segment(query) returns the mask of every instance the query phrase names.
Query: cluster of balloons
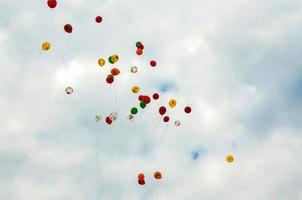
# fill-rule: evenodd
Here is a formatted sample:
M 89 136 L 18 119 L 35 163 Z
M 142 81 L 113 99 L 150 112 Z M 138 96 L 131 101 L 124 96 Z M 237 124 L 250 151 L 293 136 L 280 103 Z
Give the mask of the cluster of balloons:
M 145 175 L 143 173 L 139 173 L 138 176 L 138 184 L 143 185 L 145 185 Z M 162 175 L 161 172 L 158 171 L 154 172 L 154 173 L 153 177 L 157 180 L 158 180 L 162 179 Z
M 111 73 L 107 75 L 106 81 L 108 84 L 112 84 L 114 81 L 114 77 L 119 75 L 120 74 L 120 70 L 117 68 L 115 67 L 111 69 Z M 119 58 L 119 56 L 117 55 L 113 55 L 108 58 L 109 63 L 114 64 L 117 62 L 118 62 Z M 99 63 L 100 65 L 100 60 L 98 61 Z M 105 65 L 105 62 L 104 63 Z
M 51 46 L 50 42 L 46 41 L 42 43 L 41 47 L 42 51 L 48 51 L 51 47 Z M 50 9 L 53 9 L 57 7 L 57 0 L 47 0 L 47 4 Z M 73 32 L 73 28 L 71 24 L 65 24 L 64 27 L 64 31 L 67 33 L 71 34 Z M 70 94 L 69 95 L 73 93 L 73 89 L 71 87 L 67 87 L 65 90 L 66 94 Z M 103 20 L 104 19 L 100 16 L 95 16 L 97 17 L 95 19 L 96 23 L 101 23 Z M 105 64 L 105 61 L 99 61 L 99 63 L 101 66 Z M 116 74 L 120 72 L 114 69 L 114 74 Z M 117 58 L 115 57 L 114 57 L 115 59 Z M 108 79 L 111 80 L 111 78 Z
M 144 46 L 142 43 L 143 42 L 138 41 L 137 43 L 136 41 L 136 46 L 137 50 L 136 48 L 136 54 L 140 56 L 141 55 L 143 54 Z M 158 63 L 154 60 L 151 60 L 150 63 L 151 67 L 155 67 L 157 64 Z
M 118 68 L 114 67 L 115 68 L 112 68 L 110 72 L 107 76 L 106 78 L 106 82 L 109 84 L 112 84 L 114 81 L 114 77 L 119 75 L 120 74 L 120 70 Z M 119 61 L 119 56 L 117 55 L 113 55 L 109 57 L 108 60 L 110 64 L 114 64 Z M 100 58 L 98 61 L 98 65 L 101 67 L 104 67 L 105 66 L 106 62 L 104 58 Z
M 168 109 L 164 106 L 160 106 L 158 110 L 159 113 L 162 117 L 163 115 L 163 121 L 166 123 L 170 121 L 170 117 L 168 115 L 164 116 L 166 114 L 167 110 Z M 171 109 L 175 107 L 177 103 L 178 102 L 174 99 L 170 99 L 169 104 L 169 105 Z M 192 110 L 190 106 L 186 106 L 184 109 L 185 113 L 189 114 L 191 111 Z M 177 127 L 179 127 L 181 124 L 180 120 L 176 120 L 175 122 L 174 120 L 174 125 Z
M 142 43 L 143 42 L 138 41 L 137 43 L 136 41 L 136 45 L 137 51 L 136 49 L 136 54 L 140 56 L 141 55 L 143 54 L 144 46 Z
M 151 98 L 147 95 L 140 95 L 138 96 L 139 104 L 139 105 L 141 109 L 145 109 L 147 105 L 151 103 Z M 135 117 L 132 115 L 136 115 L 138 112 L 138 108 L 136 107 L 132 107 L 130 111 L 130 113 L 127 118 L 130 120 L 131 120 Z M 134 93 L 138 93 L 140 90 L 141 89 L 137 86 L 133 86 L 132 88 L 132 92 Z
M 111 112 L 113 113 L 109 113 L 111 114 L 105 118 L 105 122 L 109 125 L 111 125 L 113 121 L 116 121 L 118 117 L 118 113 L 116 112 Z M 96 122 L 100 122 L 102 120 L 102 116 L 99 114 L 98 113 L 95 117 Z
M 109 125 L 113 124 L 112 123 L 112 122 L 117 120 L 118 116 L 117 112 L 111 112 L 113 113 L 109 113 L 111 114 L 105 118 L 106 123 Z

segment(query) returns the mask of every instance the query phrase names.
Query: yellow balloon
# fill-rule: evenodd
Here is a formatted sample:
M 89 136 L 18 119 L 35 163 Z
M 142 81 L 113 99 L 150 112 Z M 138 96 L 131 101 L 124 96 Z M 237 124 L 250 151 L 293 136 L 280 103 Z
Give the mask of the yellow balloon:
M 169 102 L 169 106 L 172 108 L 176 106 L 177 102 L 175 99 L 171 99 Z
M 101 57 L 98 61 L 99 66 L 103 67 L 105 64 L 106 63 L 104 59 L 102 58 Z
M 230 154 L 226 156 L 226 160 L 228 163 L 232 163 L 234 161 L 234 157 Z
M 44 42 L 42 45 L 42 49 L 43 51 L 47 51 L 51 48 L 51 44 L 48 42 Z
M 118 62 L 119 58 L 119 56 L 117 55 L 112 55 L 111 58 L 112 62 L 114 63 Z
M 136 86 L 133 86 L 132 89 L 133 94 L 134 93 L 138 93 L 140 91 L 140 87 Z

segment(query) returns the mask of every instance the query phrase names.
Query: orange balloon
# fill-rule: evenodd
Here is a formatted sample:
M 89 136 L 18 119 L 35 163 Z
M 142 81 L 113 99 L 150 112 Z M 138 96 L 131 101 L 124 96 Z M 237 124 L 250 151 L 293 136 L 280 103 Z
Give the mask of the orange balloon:
M 138 178 L 139 180 L 143 180 L 145 177 L 143 173 L 139 173 L 141 174 L 138 174 Z
M 161 179 L 162 177 L 161 173 L 157 171 L 157 172 L 154 173 L 154 178 L 157 179 Z
M 116 76 L 120 74 L 120 70 L 116 68 L 114 68 L 111 70 L 111 74 L 114 76 Z

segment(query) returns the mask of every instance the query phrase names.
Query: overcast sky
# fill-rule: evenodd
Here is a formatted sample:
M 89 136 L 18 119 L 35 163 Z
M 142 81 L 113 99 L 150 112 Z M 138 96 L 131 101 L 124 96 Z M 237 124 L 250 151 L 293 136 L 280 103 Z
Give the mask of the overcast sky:
M 2 0 L 0 6 L 0 198 L 6 200 L 219 200 L 302 200 L 302 194 L 302 36 L 302 0 L 189 0 L 185 1 L 165 0 L 146 1 L 142 0 L 123 1 L 111 0 L 59 0 L 55 10 L 48 9 L 46 0 Z M 140 109 L 132 123 L 126 118 L 131 108 L 138 105 L 137 96 L 130 91 L 133 85 L 140 85 L 142 94 L 160 93 L 160 99 L 147 106 L 145 110 Z M 121 60 L 115 65 L 122 71 L 111 87 L 105 80 L 112 66 L 108 64 L 101 69 L 96 62 L 101 57 L 106 59 L 113 54 L 118 54 Z M 173 109 L 167 109 L 171 120 L 168 126 L 162 122 L 162 118 L 157 112 L 159 105 L 167 105 L 170 98 L 176 98 L 179 104 Z M 111 126 L 94 120 L 96 114 L 106 117 L 112 112 L 118 112 L 118 119 Z M 144 54 L 140 57 L 135 54 L 135 41 L 142 41 L 145 47 Z M 40 53 L 41 43 L 48 41 L 53 45 L 49 51 Z M 145 173 L 146 185 L 140 186 L 137 182 L 137 173 Z M 73 31 L 71 35 L 64 32 L 64 25 L 68 23 L 73 25 Z M 224 160 L 227 154 L 234 154 L 235 161 L 230 165 Z M 64 91 L 68 85 L 74 88 L 74 95 L 68 96 Z M 153 178 L 154 171 L 161 171 L 163 179 L 158 181 Z M 186 105 L 192 106 L 192 113 L 188 115 L 182 111 Z M 98 14 L 104 18 L 102 24 L 96 24 L 94 19 Z M 132 65 L 138 66 L 138 74 L 131 74 L 129 70 Z M 156 68 L 151 68 L 148 62 L 154 58 L 157 62 Z M 176 119 L 182 122 L 180 127 L 173 126 Z

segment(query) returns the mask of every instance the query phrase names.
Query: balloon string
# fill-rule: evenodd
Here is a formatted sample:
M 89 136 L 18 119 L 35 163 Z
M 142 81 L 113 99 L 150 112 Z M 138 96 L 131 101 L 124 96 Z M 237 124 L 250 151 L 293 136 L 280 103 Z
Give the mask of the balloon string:
M 167 124 L 164 130 L 164 133 L 162 134 L 161 141 L 163 142 L 164 137 L 167 131 L 169 124 Z
M 67 52 L 69 49 L 71 43 L 72 35 L 70 35 L 67 46 L 64 52 L 62 59 L 65 60 L 65 55 L 66 57 Z
M 98 134 L 96 131 L 96 133 L 95 136 L 96 134 L 95 141 L 95 153 L 96 157 L 98 157 L 98 153 L 97 149 L 98 145 Z
M 39 53 L 39 59 L 41 56 L 43 51 L 41 49 Z
M 115 106 L 117 106 L 117 85 L 115 85 L 115 90 L 114 88 L 115 92 Z

